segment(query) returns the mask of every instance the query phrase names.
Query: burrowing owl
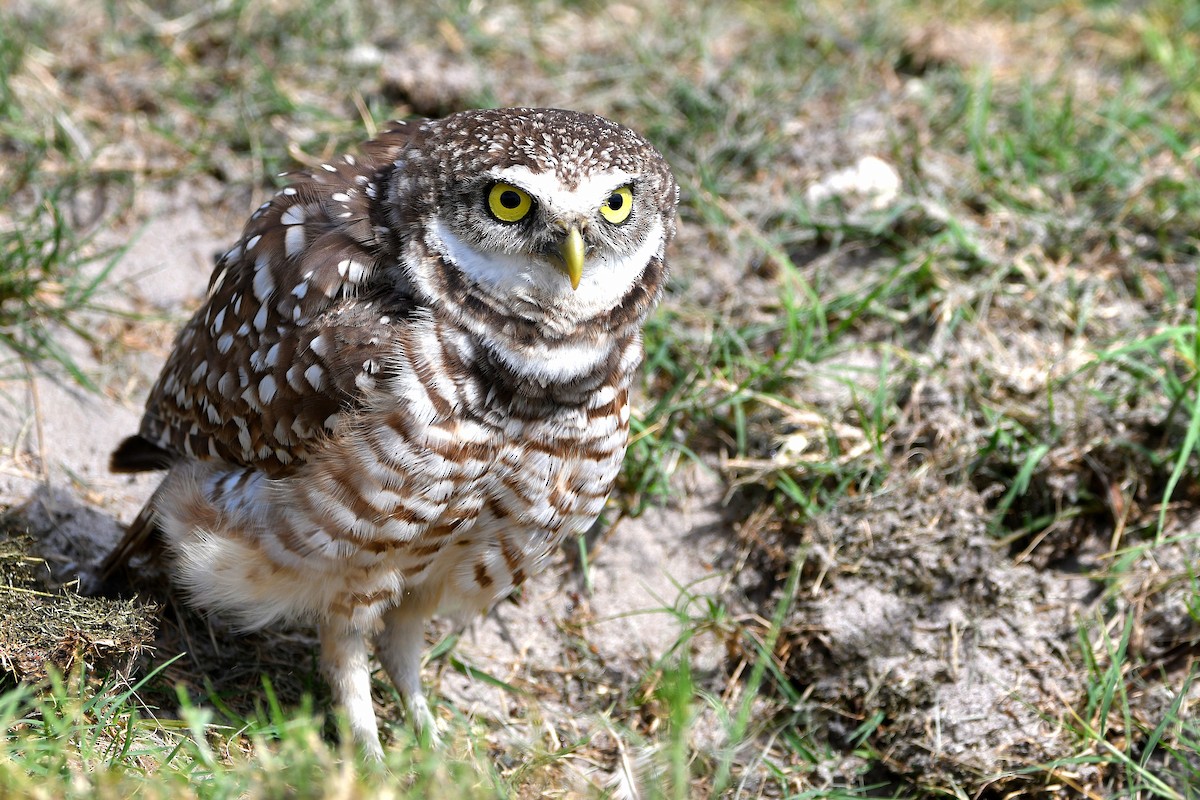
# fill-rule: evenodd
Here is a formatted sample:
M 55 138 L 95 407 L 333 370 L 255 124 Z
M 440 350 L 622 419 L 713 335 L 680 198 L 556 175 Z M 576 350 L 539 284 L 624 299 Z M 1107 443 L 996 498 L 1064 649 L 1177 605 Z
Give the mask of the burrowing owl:
M 251 215 L 240 241 L 217 262 L 205 301 L 185 327 L 148 401 L 139 433 L 123 442 L 111 458 L 114 471 L 170 470 L 104 570 L 109 572 L 160 530 L 178 580 L 194 603 L 250 629 L 279 620 L 315 620 L 319 625 L 323 669 L 356 737 L 372 754 L 381 754 L 369 687 L 368 640 L 401 694 L 416 727 L 435 732 L 418 674 L 425 620 L 438 611 L 468 614 L 486 610 L 541 568 L 562 538 L 589 528 L 606 502 L 627 446 L 630 384 L 641 355 L 641 326 L 662 291 L 679 190 L 663 158 L 643 137 L 604 118 L 561 110 L 509 109 L 464 112 L 437 121 L 397 122 L 355 156 L 293 175 L 294 181 Z

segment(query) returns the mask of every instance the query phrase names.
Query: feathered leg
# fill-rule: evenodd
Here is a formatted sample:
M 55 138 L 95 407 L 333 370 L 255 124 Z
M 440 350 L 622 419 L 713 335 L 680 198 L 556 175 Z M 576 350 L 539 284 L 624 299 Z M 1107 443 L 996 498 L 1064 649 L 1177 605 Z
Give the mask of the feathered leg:
M 383 629 L 375 636 L 376 654 L 399 692 L 404 703 L 407 716 L 419 736 L 426 737 L 435 746 L 440 740 L 435 720 L 422 691 L 420 671 L 424 640 L 425 615 L 417 603 L 403 604 L 387 609 L 383 617 Z
M 332 617 L 323 622 L 320 627 L 321 663 L 336 703 L 345 713 L 353 736 L 368 755 L 382 761 L 383 755 L 370 690 L 370 669 L 368 648 L 365 635 L 344 618 Z

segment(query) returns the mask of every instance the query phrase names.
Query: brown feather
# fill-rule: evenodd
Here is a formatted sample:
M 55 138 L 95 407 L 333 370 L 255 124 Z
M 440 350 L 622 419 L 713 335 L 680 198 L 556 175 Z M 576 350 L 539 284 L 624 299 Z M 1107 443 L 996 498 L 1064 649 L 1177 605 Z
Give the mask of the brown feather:
M 109 467 L 113 473 L 134 473 L 167 469 L 176 458 L 171 452 L 138 435 L 125 438 L 111 455 Z
M 162 537 L 156 521 L 156 516 L 153 506 L 156 497 L 152 497 L 142 508 L 127 528 L 120 542 L 105 558 L 96 571 L 95 578 L 98 584 L 96 593 L 108 593 L 116 582 L 115 578 L 129 567 L 131 560 L 140 556 L 155 556 L 162 549 Z

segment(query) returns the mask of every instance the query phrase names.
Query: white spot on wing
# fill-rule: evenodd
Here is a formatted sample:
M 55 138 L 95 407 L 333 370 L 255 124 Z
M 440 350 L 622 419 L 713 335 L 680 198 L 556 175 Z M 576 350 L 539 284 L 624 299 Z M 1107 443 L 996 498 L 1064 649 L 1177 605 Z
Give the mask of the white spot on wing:
M 268 306 L 264 304 L 260 308 L 253 321 L 255 329 L 261 332 L 265 330 L 267 321 L 268 311 Z
M 293 205 L 287 209 L 280 219 L 281 223 L 288 226 L 303 224 L 307 217 L 304 207 L 299 205 Z
M 313 389 L 320 392 L 323 389 L 324 381 L 324 369 L 319 365 L 314 364 L 307 368 L 304 373 L 305 378 Z
M 352 259 L 347 259 L 338 263 L 338 268 L 339 276 L 343 277 L 346 281 L 352 284 L 356 284 L 360 282 L 365 274 L 366 268 L 359 262 Z
M 228 272 L 228 268 L 223 268 L 212 282 L 208 292 L 207 297 L 211 298 L 218 292 L 227 276 Z M 226 254 L 226 259 L 230 259 L 230 255 L 234 252 L 232 250 Z
M 285 236 L 285 254 L 289 257 L 295 257 L 304 251 L 305 243 L 305 231 L 303 225 L 294 225 L 286 229 Z
M 255 272 L 253 282 L 253 291 L 256 298 L 261 302 L 266 302 L 275 288 L 274 280 L 270 266 L 270 257 L 268 253 L 261 253 L 257 258 L 255 264 Z
M 275 396 L 277 388 L 275 380 L 272 376 L 268 375 L 262 378 L 258 386 L 258 393 L 262 403 L 265 405 L 269 404 Z

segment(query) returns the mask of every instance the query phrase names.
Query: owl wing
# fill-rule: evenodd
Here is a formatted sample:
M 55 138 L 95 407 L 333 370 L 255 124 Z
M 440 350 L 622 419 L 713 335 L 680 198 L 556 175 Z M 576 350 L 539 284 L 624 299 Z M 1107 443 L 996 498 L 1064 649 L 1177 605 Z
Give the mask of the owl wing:
M 381 287 L 380 264 L 397 257 L 395 247 L 380 236 L 384 180 L 418 128 L 404 123 L 397 123 L 366 146 L 361 160 L 350 157 L 293 175 L 294 181 L 252 215 L 239 242 L 219 259 L 209 284 L 207 298 L 178 336 L 172 353 L 150 395 L 138 435 L 127 439 L 113 454 L 111 468 L 119 473 L 163 468 L 182 456 L 254 467 L 274 476 L 284 475 L 308 459 L 340 415 L 359 406 L 412 303 L 393 276 Z

